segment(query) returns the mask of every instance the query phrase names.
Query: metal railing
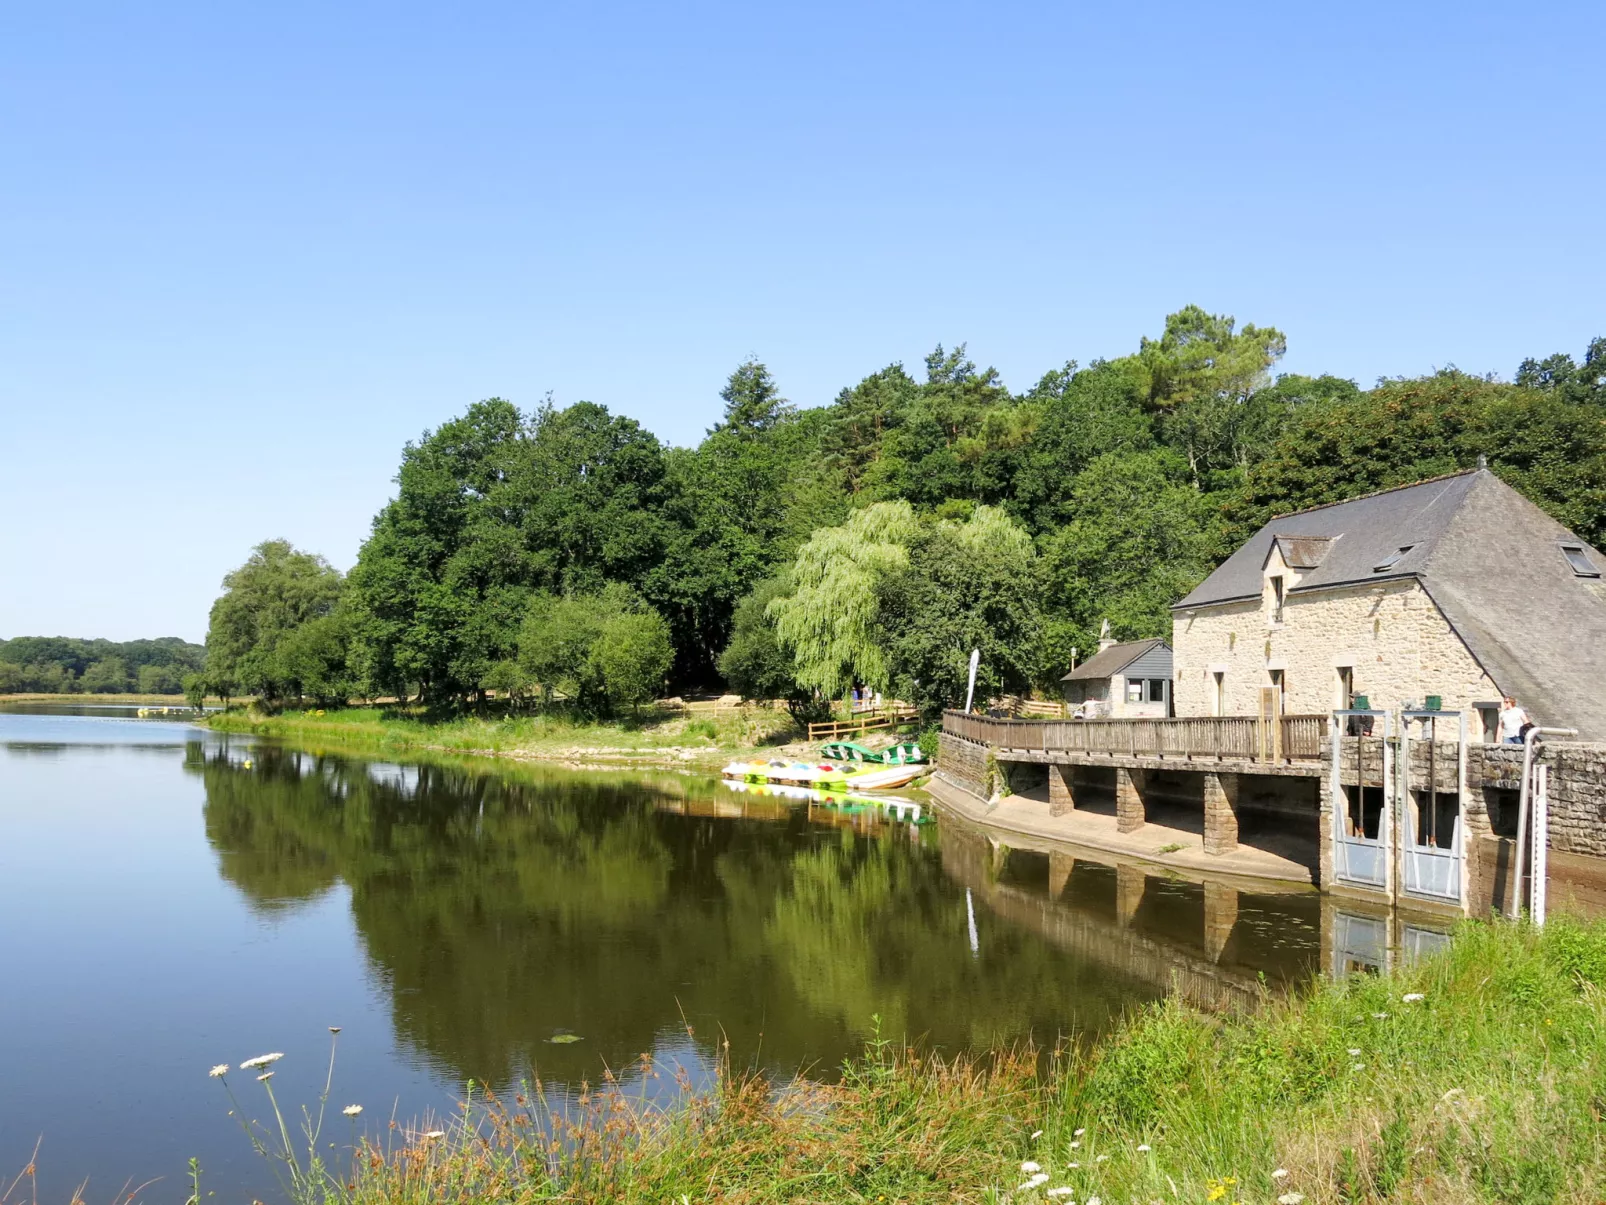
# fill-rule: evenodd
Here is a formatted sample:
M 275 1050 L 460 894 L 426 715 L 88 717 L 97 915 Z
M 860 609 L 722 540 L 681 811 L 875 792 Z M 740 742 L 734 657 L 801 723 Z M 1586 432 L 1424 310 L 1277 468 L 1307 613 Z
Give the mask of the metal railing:
M 1322 715 L 1286 715 L 1278 718 L 1275 739 L 1267 740 L 1259 717 L 1196 717 L 1159 719 L 1057 720 L 1005 719 L 948 711 L 943 716 L 943 731 L 965 739 L 1002 748 L 1048 753 L 1060 752 L 1161 758 L 1248 761 L 1320 761 L 1328 717 Z

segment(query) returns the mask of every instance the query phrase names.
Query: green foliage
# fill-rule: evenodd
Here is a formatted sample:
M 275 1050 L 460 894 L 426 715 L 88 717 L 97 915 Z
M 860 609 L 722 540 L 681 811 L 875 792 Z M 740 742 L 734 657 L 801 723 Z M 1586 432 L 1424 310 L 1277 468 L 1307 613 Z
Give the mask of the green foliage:
M 1170 635 L 1170 606 L 1197 585 L 1226 551 L 1211 503 L 1188 484 L 1188 466 L 1169 448 L 1097 457 L 1077 479 L 1068 503 L 1073 519 L 1041 540 L 1049 602 L 1054 621 L 1051 633 L 1051 666 L 1069 666 L 1072 645 L 1086 652 L 1095 646 L 1102 620 L 1108 619 L 1118 640 Z
M 595 674 L 611 707 L 630 706 L 633 710 L 656 697 L 662 691 L 673 657 L 668 625 L 654 610 L 618 614 L 605 624 L 590 654 Z
M 971 650 L 980 650 L 976 696 L 984 699 L 1027 689 L 1038 674 L 1042 638 L 1041 583 L 1035 548 L 1024 528 L 999 509 L 980 505 L 964 523 L 942 520 L 924 526 L 912 542 L 907 566 L 888 575 L 879 588 L 878 623 L 891 665 L 893 694 L 918 706 L 928 719 L 937 717 L 944 707 L 963 705 Z
M 299 628 L 332 615 L 344 589 L 343 578 L 320 556 L 296 551 L 288 541 L 271 540 L 258 545 L 246 562 L 224 578 L 224 592 L 212 606 L 207 645 L 207 674 L 216 681 L 236 684 L 238 688 L 274 701 L 300 696 L 309 684 L 325 685 L 325 678 L 309 678 L 320 649 L 335 639 L 333 621 L 320 627 L 312 637 L 296 636 Z
M 1287 343 L 1279 330 L 1186 305 L 1128 356 L 1054 368 L 1020 395 L 958 347 L 936 346 L 917 375 L 895 362 L 841 391 L 831 406 L 797 410 L 762 362 L 740 363 L 721 389 L 722 416 L 696 447 L 666 449 L 637 423 L 588 401 L 526 413 L 499 398 L 480 402 L 404 449 L 395 498 L 380 511 L 350 577 L 343 673 L 333 667 L 334 639 L 298 649 L 295 672 L 238 651 L 276 643 L 222 628 L 209 673 L 231 689 L 408 695 L 449 711 L 492 689 L 522 707 L 536 681 L 554 690 L 559 676 L 594 709 L 611 705 L 572 653 L 539 651 L 520 638 L 535 599 L 597 597 L 611 585 L 631 590 L 668 623 L 673 689 L 714 687 L 721 676 L 745 694 L 778 694 L 805 711 L 859 683 L 921 698 L 927 709 L 952 696 L 959 646 L 983 647 L 983 691 L 1051 686 L 1106 619 L 1120 638 L 1169 634 L 1170 606 L 1267 517 L 1488 462 L 1501 477 L 1593 544 L 1606 543 L 1606 338 L 1592 341 L 1580 362 L 1565 354 L 1523 361 L 1512 384 L 1448 370 L 1420 379 L 1384 381 L 1369 391 L 1336 376 L 1272 375 Z M 73 689 L 92 662 L 121 655 L 131 676 L 150 660 L 108 648 L 72 656 L 0 642 L 0 688 Z M 989 507 L 1015 518 L 1038 550 L 1035 559 L 1011 542 L 1012 565 L 964 566 L 934 524 L 964 522 Z M 761 584 L 784 572 L 790 587 L 765 596 L 764 623 L 737 617 Z M 990 645 L 977 631 L 997 624 L 1005 633 Z
M 803 723 L 824 720 L 830 712 L 826 699 L 798 683 L 793 656 L 779 641 L 774 618 L 767 609 L 775 598 L 787 596 L 791 589 L 790 575 L 784 573 L 764 580 L 737 604 L 733 616 L 731 640 L 720 657 L 718 667 L 731 689 L 749 700 L 784 699 L 794 718 Z
M 88 693 L 128 693 L 133 685 L 126 665 L 120 657 L 109 657 L 89 664 L 80 681 L 81 689 Z
M 793 654 L 798 684 L 830 698 L 841 698 L 857 681 L 881 690 L 890 686 L 890 668 L 878 619 L 881 587 L 886 576 L 908 565 L 908 545 L 919 525 L 908 502 L 886 502 L 855 511 L 845 525 L 818 530 L 800 550 L 791 571 L 792 591 L 771 601 L 765 610 L 774 619 L 779 641 Z
M 663 617 L 626 586 L 612 584 L 595 594 L 573 594 L 561 598 L 544 592 L 534 595 L 519 633 L 518 666 L 531 682 L 539 684 L 547 700 L 562 693 L 585 712 L 605 712 L 624 706 L 635 708 L 657 696 L 674 658 L 669 629 Z
M 182 686 L 184 694 L 189 705 L 199 711 L 204 707 L 208 691 L 208 683 L 204 674 L 192 672 L 184 675 Z
M 137 686 L 143 693 L 176 693 L 183 673 L 200 670 L 205 663 L 205 648 L 175 637 L 118 642 L 57 637 L 21 637 L 0 641 L 0 693 L 73 693 L 85 691 L 125 691 Z M 91 665 L 102 662 L 90 687 L 83 680 Z M 163 672 L 146 677 L 148 668 Z
M 137 674 L 138 692 L 144 694 L 170 695 L 182 693 L 183 674 L 180 668 L 169 665 L 146 665 L 139 668 Z

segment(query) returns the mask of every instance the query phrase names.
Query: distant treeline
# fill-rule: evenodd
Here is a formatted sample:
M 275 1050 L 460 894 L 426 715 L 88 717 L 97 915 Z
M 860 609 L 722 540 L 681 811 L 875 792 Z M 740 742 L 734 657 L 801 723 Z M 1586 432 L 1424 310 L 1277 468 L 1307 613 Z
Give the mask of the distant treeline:
M 119 642 L 58 637 L 19 637 L 0 641 L 0 693 L 112 693 L 179 694 L 183 689 L 185 676 L 204 670 L 206 648 L 175 637 Z
M 1465 468 L 1482 453 L 1500 476 L 1592 543 L 1606 534 L 1606 338 L 1591 342 L 1581 362 L 1563 353 L 1523 362 L 1510 383 L 1447 369 L 1422 378 L 1382 380 L 1369 390 L 1338 376 L 1273 375 L 1286 343 L 1281 332 L 1186 307 L 1128 357 L 1058 367 L 1018 394 L 959 348 L 933 350 L 918 377 L 896 362 L 842 391 L 830 406 L 795 409 L 761 362 L 740 364 L 723 388 L 724 417 L 695 448 L 666 447 L 636 422 L 589 402 L 525 412 L 498 398 L 478 403 L 403 450 L 396 497 L 381 509 L 349 577 L 280 541 L 265 544 L 229 580 L 211 615 L 209 674 L 216 687 L 280 698 L 405 695 L 452 707 L 488 690 L 534 699 L 587 697 L 600 710 L 656 689 L 724 685 L 809 706 L 861 683 L 934 711 L 962 694 L 969 650 L 982 649 L 979 692 L 1050 688 L 1107 619 L 1119 639 L 1170 634 L 1169 608 L 1268 516 Z

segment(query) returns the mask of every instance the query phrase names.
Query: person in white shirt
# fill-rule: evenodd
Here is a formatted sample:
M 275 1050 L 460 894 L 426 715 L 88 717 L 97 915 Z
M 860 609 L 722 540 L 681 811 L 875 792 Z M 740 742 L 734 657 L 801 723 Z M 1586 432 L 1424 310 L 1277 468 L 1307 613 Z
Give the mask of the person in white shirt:
M 1502 742 L 1508 744 L 1519 744 L 1523 743 L 1522 728 L 1530 722 L 1526 711 L 1518 706 L 1512 697 L 1507 696 L 1503 700 L 1503 707 L 1498 716 L 1499 735 Z

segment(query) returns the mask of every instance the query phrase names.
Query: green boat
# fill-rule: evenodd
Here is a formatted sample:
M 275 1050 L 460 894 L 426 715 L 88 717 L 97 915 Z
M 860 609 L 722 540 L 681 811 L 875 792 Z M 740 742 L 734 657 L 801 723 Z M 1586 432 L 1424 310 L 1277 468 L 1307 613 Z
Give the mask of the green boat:
M 913 742 L 900 743 L 878 752 L 852 742 L 838 741 L 823 745 L 821 755 L 829 760 L 859 762 L 892 766 L 922 764 L 927 760 L 919 745 Z

